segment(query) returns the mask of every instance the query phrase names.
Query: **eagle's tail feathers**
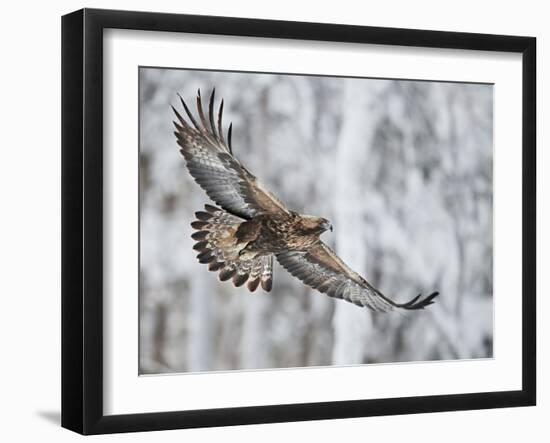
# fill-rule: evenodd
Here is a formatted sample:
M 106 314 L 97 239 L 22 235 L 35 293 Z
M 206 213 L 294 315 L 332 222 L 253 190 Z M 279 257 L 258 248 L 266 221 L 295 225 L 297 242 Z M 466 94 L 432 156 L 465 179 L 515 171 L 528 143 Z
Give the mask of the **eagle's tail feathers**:
M 196 231 L 191 236 L 196 242 L 193 247 L 198 253 L 197 258 L 199 263 L 208 264 L 209 271 L 219 271 L 219 280 L 224 281 L 231 279 L 235 286 L 239 287 L 247 283 L 248 290 L 253 292 L 261 285 L 262 289 L 268 292 L 272 289 L 272 269 L 273 261 L 272 256 L 260 256 L 244 259 L 246 255 L 240 256 L 239 252 L 245 247 L 247 243 L 239 243 L 235 235 L 236 231 L 243 220 L 216 207 L 209 205 L 205 205 L 205 210 L 194 213 L 197 219 L 190 224 Z

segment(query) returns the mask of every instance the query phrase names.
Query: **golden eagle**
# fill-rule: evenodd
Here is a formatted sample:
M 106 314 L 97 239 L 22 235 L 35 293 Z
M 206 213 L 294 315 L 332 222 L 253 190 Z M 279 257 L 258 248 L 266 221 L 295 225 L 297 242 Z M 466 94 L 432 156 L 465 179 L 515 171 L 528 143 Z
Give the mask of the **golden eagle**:
M 229 128 L 225 139 L 222 130 L 223 99 L 216 114 L 214 109 L 215 89 L 211 93 L 207 117 L 204 111 L 199 89 L 196 100 L 199 122 L 195 118 L 182 97 L 178 95 L 188 118 L 189 122 L 172 106 L 177 119 L 174 123 L 176 129 L 175 134 L 190 173 L 194 179 L 220 208 L 205 204 L 205 210 L 196 213 L 197 220 L 190 225 L 197 231 L 192 234 L 200 263 L 208 264 L 208 270 L 219 271 L 220 280 L 225 281 L 231 279 L 236 287 L 246 283 L 249 291 L 255 291 L 259 285 L 267 292 L 272 289 L 273 257 L 289 272 L 307 285 L 332 297 L 339 298 L 376 311 L 389 311 L 396 308 L 411 310 L 420 309 L 432 304 L 437 292 L 423 298 L 419 295 L 406 303 L 400 304 L 392 301 L 346 265 L 320 238 L 321 234 L 332 227 L 329 221 L 321 217 L 299 214 L 289 209 L 278 199 L 261 185 L 254 175 L 245 168 L 233 155 L 231 141 L 232 124 Z

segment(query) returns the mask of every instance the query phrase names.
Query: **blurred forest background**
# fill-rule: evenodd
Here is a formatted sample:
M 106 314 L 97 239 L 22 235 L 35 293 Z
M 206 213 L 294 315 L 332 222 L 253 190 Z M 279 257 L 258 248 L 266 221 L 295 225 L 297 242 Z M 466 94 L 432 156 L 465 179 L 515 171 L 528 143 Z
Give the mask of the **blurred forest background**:
M 140 374 L 263 368 L 275 368 L 492 357 L 493 329 L 493 176 L 493 87 L 488 85 L 196 71 L 140 67 Z M 273 291 L 268 294 L 260 290 L 254 293 L 222 282 L 195 259 L 190 221 L 209 199 L 189 175 L 173 134 L 171 103 L 181 109 L 176 93 L 180 93 L 192 107 L 198 87 L 206 98 L 213 87 L 225 103 L 225 129 L 232 120 L 234 155 L 294 211 L 328 217 L 335 229 L 322 237 L 348 264 L 387 295 L 402 303 L 419 293 L 441 292 L 435 304 L 420 312 L 379 314 L 310 290 L 275 262 Z

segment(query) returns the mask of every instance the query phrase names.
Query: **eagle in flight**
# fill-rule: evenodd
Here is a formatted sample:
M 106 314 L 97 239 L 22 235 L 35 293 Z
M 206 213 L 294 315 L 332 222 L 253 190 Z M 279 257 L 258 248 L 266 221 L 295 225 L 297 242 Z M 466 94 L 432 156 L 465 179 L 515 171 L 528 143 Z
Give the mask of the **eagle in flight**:
M 243 166 L 233 154 L 231 141 L 232 125 L 230 125 L 225 139 L 222 128 L 223 100 L 221 100 L 217 116 L 214 108 L 215 92 L 213 88 L 209 101 L 208 116 L 204 111 L 199 89 L 196 99 L 198 122 L 182 97 L 178 95 L 187 116 L 188 121 L 172 106 L 177 119 L 174 123 L 177 141 L 190 173 L 195 180 L 218 207 L 206 204 L 204 211 L 196 212 L 196 220 L 191 223 L 198 261 L 207 265 L 210 271 L 219 271 L 219 280 L 224 281 L 231 279 L 236 287 L 247 283 L 247 288 L 253 292 L 261 285 L 262 289 L 268 292 L 272 289 L 273 257 L 289 272 L 307 285 L 330 296 L 348 301 L 360 306 L 383 312 L 399 309 L 412 310 L 422 309 L 432 303 L 438 292 L 425 297 L 419 295 L 405 303 L 397 303 L 387 297 L 344 263 L 320 238 L 321 234 L 332 227 L 329 221 L 322 217 L 299 214 L 291 210 L 261 185 L 255 176 Z

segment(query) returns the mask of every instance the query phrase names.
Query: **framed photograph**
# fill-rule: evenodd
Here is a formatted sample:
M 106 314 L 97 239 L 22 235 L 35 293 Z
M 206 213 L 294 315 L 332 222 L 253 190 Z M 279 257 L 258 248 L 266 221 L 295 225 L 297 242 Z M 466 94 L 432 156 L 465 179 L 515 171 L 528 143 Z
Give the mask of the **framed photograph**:
M 536 43 L 535 38 L 251 19 L 83 9 L 62 17 L 62 426 L 83 434 L 92 434 L 535 405 L 536 399 L 536 230 L 535 77 Z

